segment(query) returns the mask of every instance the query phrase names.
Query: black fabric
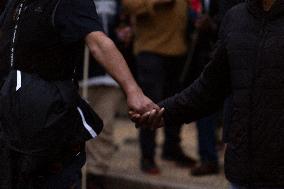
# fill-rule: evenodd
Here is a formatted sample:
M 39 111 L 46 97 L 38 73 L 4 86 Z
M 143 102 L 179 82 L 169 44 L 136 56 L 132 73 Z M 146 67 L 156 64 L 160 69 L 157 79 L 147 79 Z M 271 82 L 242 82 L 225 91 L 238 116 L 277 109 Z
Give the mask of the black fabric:
M 226 143 L 229 141 L 229 134 L 231 127 L 231 121 L 233 106 L 232 96 L 231 96 L 227 98 L 224 104 L 224 108 L 223 115 L 224 119 L 223 134 L 223 142 Z M 224 17 L 227 11 L 238 4 L 241 3 L 245 2 L 245 0 L 220 0 L 219 9 L 219 18 L 221 21 Z
M 232 8 L 234 6 L 240 3 L 242 3 L 246 1 L 247 0 L 220 0 L 220 8 L 219 6 L 220 13 L 219 11 L 220 19 L 221 19 L 225 16 L 226 12 Z
M 189 87 L 179 94 L 162 102 L 160 105 L 166 107 L 165 118 L 166 124 L 189 122 L 198 119 L 215 111 L 222 105 L 226 97 L 231 94 L 233 107 L 231 122 L 232 127 L 229 132 L 229 141 L 225 157 L 225 170 L 227 178 L 233 183 L 255 187 L 284 187 L 284 131 L 283 127 L 284 95 L 284 79 L 283 75 L 284 67 L 283 63 L 284 29 L 284 1 L 277 0 L 269 12 L 264 12 L 257 0 L 252 0 L 247 3 L 239 4 L 229 11 L 224 19 L 220 33 L 220 38 L 212 60 L 207 66 L 199 78 Z
M 6 2 L 5 0 L 0 0 L 0 16 L 1 14 L 2 13 L 5 6 Z
M 3 148 L 0 152 L 0 159 L 8 163 L 0 165 L 0 188 L 21 188 L 22 178 L 31 179 L 34 175 L 38 176 L 39 171 L 48 172 L 48 165 L 53 162 L 59 162 L 63 164 L 69 159 L 78 153 L 72 146 L 83 143 L 92 137 L 84 126 L 84 120 L 98 135 L 102 128 L 102 122 L 86 103 L 82 103 L 72 79 L 74 78 L 74 70 L 77 64 L 83 62 L 81 57 L 84 46 L 84 36 L 89 32 L 96 31 L 100 28 L 99 24 L 93 27 L 84 28 L 84 20 L 89 23 L 91 19 L 82 13 L 82 8 L 87 8 L 83 4 L 88 1 L 66 1 L 65 3 L 77 3 L 77 6 L 66 7 L 66 11 L 79 19 L 72 27 L 77 27 L 78 31 L 70 28 L 69 34 L 76 37 L 71 40 L 63 36 L 68 31 L 54 25 L 54 15 L 57 11 L 56 6 L 61 10 L 65 0 L 59 1 L 62 3 L 59 7 L 58 0 L 26 0 L 20 18 L 15 42 L 14 63 L 13 71 L 10 71 L 12 37 L 14 33 L 15 19 L 14 15 L 19 7 L 20 0 L 11 0 L 1 26 L 0 47 L 0 74 L 3 85 L 0 96 L 0 114 L 1 118 L 0 141 Z M 16 69 L 21 71 L 21 87 L 16 92 L 17 74 Z M 83 119 L 77 108 L 78 106 L 87 116 Z M 95 6 L 90 5 L 90 9 L 96 12 Z M 10 154 L 18 154 L 13 159 Z M 63 188 L 63 184 L 57 188 Z
M 56 158 L 52 158 L 52 156 L 47 157 L 45 156 L 32 156 L 14 151 L 7 147 L 4 144 L 0 154 L 1 163 L 0 176 L 0 189 L 71 189 L 69 188 L 80 189 L 81 187 L 81 168 L 85 162 L 85 155 L 84 151 L 81 151 L 74 153 L 70 147 L 71 146 L 65 146 L 62 148 L 57 147 L 58 151 L 62 154 L 57 154 Z
M 91 126 L 91 127 L 95 132 L 98 136 L 100 134 L 103 128 L 103 122 L 99 116 L 94 112 L 92 108 L 86 101 L 81 98 L 79 98 L 78 107 L 82 110 L 85 120 L 87 123 L 87 124 Z M 82 130 L 81 132 L 84 140 L 86 141 L 90 139 L 91 137 L 89 131 L 85 129 L 80 129 Z
M 0 0 L 0 27 L 1 29 L 2 21 L 3 20 L 6 10 L 5 12 L 8 2 L 9 4 L 10 0 Z
M 2 84 L 4 78 L 7 74 L 9 71 L 10 65 L 10 61 L 8 60 L 8 56 L 10 59 L 10 55 L 9 51 L 11 44 L 12 35 L 13 29 L 13 23 L 12 18 L 14 17 L 8 16 L 14 14 L 14 9 L 16 2 L 15 0 L 10 0 L 9 2 L 8 0 L 9 6 L 6 7 L 4 13 L 1 15 L 0 20 L 0 28 L 1 32 L 0 39 L 0 63 L 1 61 L 0 68 L 0 84 Z
M 72 81 L 55 81 L 51 82 L 43 80 L 35 74 L 28 74 L 21 71 L 21 86 L 17 91 L 16 88 L 18 71 L 13 70 L 9 74 L 0 92 L 0 105 L 1 109 L 0 117 L 1 123 L 0 140 L 2 147 L 0 153 L 1 161 L 6 161 L 6 164 L 1 164 L 0 188 L 12 186 L 15 188 L 23 189 L 23 182 L 26 189 L 39 188 L 38 181 L 44 181 L 48 187 L 53 182 L 49 182 L 49 177 L 53 177 L 58 182 L 54 188 L 65 188 L 66 182 L 56 178 L 66 172 L 70 160 L 84 149 L 84 142 L 93 137 L 84 126 L 85 121 L 89 126 L 95 130 L 96 136 L 102 131 L 102 122 L 99 117 L 95 114 L 88 104 L 79 97 Z M 60 165 L 60 170 L 53 171 Z M 77 109 L 78 106 L 84 119 Z
M 62 40 L 66 42 L 75 42 L 84 38 L 87 34 L 96 31 L 103 31 L 101 24 L 100 18 L 98 16 L 96 11 L 96 7 L 93 0 L 60 0 L 55 14 L 54 21 L 55 26 L 60 35 Z
M 98 135 L 102 128 L 102 122 L 89 107 L 79 96 L 72 81 L 57 81 L 51 82 L 45 81 L 33 74 L 33 75 L 21 72 L 21 87 L 16 92 L 16 85 L 17 71 L 11 71 L 0 92 L 0 102 L 1 112 L 0 116 L 3 132 L 5 133 L 3 137 L 11 148 L 16 151 L 32 155 L 50 155 L 54 146 L 62 144 L 63 145 L 71 141 L 74 143 L 81 143 L 93 137 L 86 131 L 83 125 L 81 116 L 77 108 L 78 106 L 83 112 L 87 112 L 85 119 L 88 124 L 94 127 L 94 129 Z
M 35 72 L 45 79 L 50 80 L 61 80 L 72 79 L 75 67 L 83 61 L 84 40 L 83 39 L 85 35 L 93 31 L 101 31 L 101 27 L 98 20 L 94 3 L 90 1 L 60 0 L 56 10 L 55 10 L 58 0 L 48 0 L 34 1 L 30 0 L 24 5 L 26 6 L 22 14 L 20 19 L 16 41 L 16 53 L 15 60 L 16 68 L 28 72 Z M 0 69 L 0 75 L 6 75 L 10 62 L 10 49 L 13 32 L 14 24 L 13 16 L 18 5 L 17 0 L 11 0 L 13 1 L 7 13 L 6 18 L 3 23 L 0 47 L 0 58 L 1 62 Z M 86 15 L 86 13 L 93 11 L 93 14 Z M 89 8 L 85 10 L 86 6 Z
M 36 102 L 35 99 L 44 103 L 41 108 L 39 105 L 34 112 L 40 112 L 42 108 L 50 108 L 48 105 L 57 100 L 54 96 L 42 98 L 41 93 L 44 93 L 44 87 L 48 92 L 60 95 L 54 91 L 54 86 L 49 85 L 49 81 L 55 85 L 61 83 L 58 87 L 60 92 L 64 91 L 64 95 L 70 92 L 68 98 L 64 99 L 73 99 L 76 97 L 70 97 L 71 93 L 75 96 L 76 92 L 70 90 L 73 84 L 71 80 L 74 76 L 73 72 L 77 63 L 80 52 L 80 48 L 84 41 L 80 41 L 73 43 L 66 43 L 60 36 L 60 32 L 58 33 L 52 24 L 53 16 L 54 11 L 58 11 L 55 7 L 60 8 L 58 2 L 62 2 L 65 0 L 52 0 L 54 1 L 46 0 L 36 1 L 28 0 L 24 3 L 24 7 L 18 23 L 18 27 L 15 44 L 14 61 L 14 68 L 23 71 L 23 82 L 29 82 L 28 86 L 31 91 L 30 93 L 34 95 L 33 98 L 27 98 L 30 96 L 24 96 L 24 103 L 28 102 L 29 103 Z M 15 22 L 13 18 L 14 13 L 17 8 L 19 3 L 18 1 L 14 1 L 9 8 L 3 27 L 3 38 L 0 39 L 7 43 L 1 45 L 1 57 L 3 60 L 3 64 L 6 64 L 6 70 L 7 72 L 10 65 L 11 38 L 14 32 L 13 30 Z M 44 117 L 37 116 L 30 119 L 34 123 L 27 123 L 37 127 L 39 126 L 35 124 L 42 125 L 40 121 L 45 121 Z M 16 78 L 12 75 L 16 73 L 11 73 L 5 86 L 12 87 L 11 81 Z M 19 104 L 22 102 L 11 105 L 11 107 L 22 106 L 24 107 L 28 104 Z M 13 90 L 4 88 L 2 92 L 6 90 L 9 95 Z M 78 103 L 74 100 L 66 103 L 78 105 Z M 51 112 L 44 112 L 43 115 L 47 116 Z M 22 115 L 18 115 L 21 119 L 25 119 Z M 32 112 L 27 112 L 27 115 L 32 114 Z M 70 55 L 70 53 L 75 52 L 70 57 Z M 76 106 L 72 107 L 76 111 Z M 102 125 L 99 121 L 97 125 Z M 8 36 L 8 40 L 4 38 Z M 33 73 L 33 75 L 27 73 Z

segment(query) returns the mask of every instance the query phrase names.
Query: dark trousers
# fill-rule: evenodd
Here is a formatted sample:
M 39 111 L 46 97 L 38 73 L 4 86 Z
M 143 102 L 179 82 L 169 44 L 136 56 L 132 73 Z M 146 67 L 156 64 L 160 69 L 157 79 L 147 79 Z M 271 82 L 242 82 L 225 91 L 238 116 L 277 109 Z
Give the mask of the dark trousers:
M 213 115 L 203 118 L 197 121 L 198 138 L 199 152 L 200 157 L 202 162 L 207 163 L 214 163 L 218 164 L 218 157 L 216 147 L 216 132 L 217 124 L 218 114 L 213 114 Z
M 162 100 L 167 97 L 171 96 L 181 90 L 179 79 L 182 69 L 184 65 L 185 57 L 166 57 L 151 53 L 146 52 L 140 53 L 137 57 L 137 67 L 138 81 L 144 93 L 156 103 Z M 139 137 L 140 141 L 140 146 L 142 154 L 142 158 L 154 158 L 155 154 L 155 146 L 156 148 L 155 138 L 156 132 L 149 129 L 141 129 Z M 165 154 L 170 153 L 174 153 L 174 151 L 180 143 L 180 135 L 181 125 L 170 125 L 164 128 L 165 136 L 163 151 Z
M 80 189 L 81 187 L 81 169 L 85 163 L 86 159 L 86 157 L 85 152 L 82 152 L 82 153 L 76 156 L 74 156 L 70 162 L 64 168 L 59 174 L 48 177 L 45 187 L 47 189 Z

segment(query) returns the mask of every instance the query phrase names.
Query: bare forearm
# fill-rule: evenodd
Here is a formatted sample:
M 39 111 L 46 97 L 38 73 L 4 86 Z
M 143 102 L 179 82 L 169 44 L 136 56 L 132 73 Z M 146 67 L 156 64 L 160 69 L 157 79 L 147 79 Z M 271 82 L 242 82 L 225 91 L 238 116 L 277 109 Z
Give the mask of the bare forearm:
M 114 44 L 111 40 L 102 33 L 97 31 L 96 35 L 90 37 L 86 39 L 90 50 L 91 50 L 91 53 L 97 61 L 100 64 L 104 67 L 108 74 L 110 74 L 119 84 L 127 95 L 130 93 L 135 92 L 140 89 L 133 78 L 133 77 L 123 57 Z
M 145 96 L 140 88 L 135 81 L 123 57 L 114 44 L 104 33 L 100 32 L 91 32 L 86 38 L 86 43 L 91 51 L 92 54 L 99 64 L 101 64 L 105 69 L 119 84 L 121 86 L 127 97 L 127 102 L 129 109 L 135 111 L 133 112 L 142 113 L 155 109 L 159 110 L 159 107 L 155 104 L 147 97 Z

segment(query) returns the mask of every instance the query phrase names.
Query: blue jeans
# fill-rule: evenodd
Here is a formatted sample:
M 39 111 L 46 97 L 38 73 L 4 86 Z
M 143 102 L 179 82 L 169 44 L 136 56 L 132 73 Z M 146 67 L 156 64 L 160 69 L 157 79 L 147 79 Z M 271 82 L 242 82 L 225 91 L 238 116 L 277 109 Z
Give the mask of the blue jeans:
M 200 157 L 202 162 L 205 163 L 214 163 L 218 164 L 218 157 L 216 147 L 216 132 L 217 120 L 218 114 L 216 113 L 212 115 L 201 119 L 197 121 L 198 138 L 199 152 Z

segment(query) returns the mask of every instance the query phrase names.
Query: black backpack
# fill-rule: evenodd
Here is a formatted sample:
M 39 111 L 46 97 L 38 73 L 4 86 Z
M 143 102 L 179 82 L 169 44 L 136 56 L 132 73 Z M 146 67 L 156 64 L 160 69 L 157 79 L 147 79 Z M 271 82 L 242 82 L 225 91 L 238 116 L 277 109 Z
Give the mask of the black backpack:
M 72 81 L 46 81 L 35 74 L 31 74 L 15 70 L 11 70 L 0 91 L 0 113 L 3 132 L 6 134 L 4 136 L 14 150 L 30 153 L 37 153 L 49 148 L 60 143 L 71 142 L 82 142 L 95 137 L 101 132 L 103 124 L 101 120 L 84 100 L 78 94 L 75 86 Z

